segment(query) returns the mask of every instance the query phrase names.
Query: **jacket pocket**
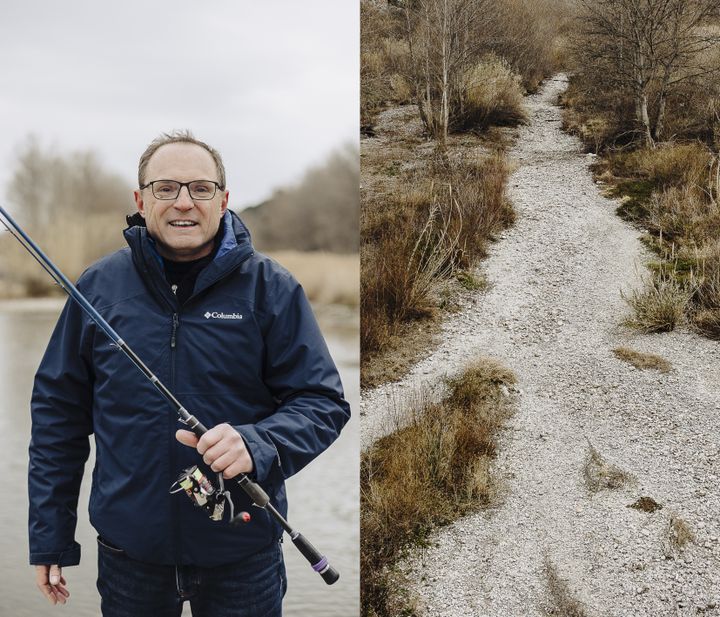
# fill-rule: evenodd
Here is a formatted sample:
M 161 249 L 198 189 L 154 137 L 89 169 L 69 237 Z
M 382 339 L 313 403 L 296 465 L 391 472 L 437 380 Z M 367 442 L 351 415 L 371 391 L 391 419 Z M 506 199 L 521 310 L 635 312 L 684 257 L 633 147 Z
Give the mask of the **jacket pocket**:
M 98 534 L 97 541 L 100 550 L 101 549 L 114 555 L 124 555 L 125 551 L 114 545 L 100 536 Z

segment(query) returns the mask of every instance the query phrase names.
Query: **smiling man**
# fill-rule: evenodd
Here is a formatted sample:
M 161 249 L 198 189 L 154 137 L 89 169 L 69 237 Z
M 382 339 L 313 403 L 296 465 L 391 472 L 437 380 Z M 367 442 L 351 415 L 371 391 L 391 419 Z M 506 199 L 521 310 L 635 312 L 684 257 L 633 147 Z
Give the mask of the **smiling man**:
M 301 287 L 285 269 L 253 250 L 248 230 L 228 206 L 225 172 L 219 152 L 185 132 L 166 134 L 152 142 L 140 159 L 134 213 L 124 234 L 129 246 L 95 263 L 78 280 L 78 288 L 188 409 L 210 430 L 199 440 L 191 432 L 179 429 L 175 417 L 153 385 L 119 353 L 73 301 L 67 302 L 37 373 L 33 393 L 29 477 L 30 515 L 30 563 L 35 565 L 37 586 L 52 604 L 65 603 L 70 595 L 62 568 L 80 563 L 80 547 L 74 540 L 78 494 L 91 433 L 95 433 L 96 459 L 90 503 L 90 521 L 98 532 L 98 588 L 104 617 L 181 615 L 184 601 L 189 600 L 194 616 L 279 616 L 286 586 L 279 524 L 262 510 L 240 529 L 228 525 L 228 515 L 211 507 L 214 520 L 181 491 L 168 492 L 180 473 L 195 466 L 220 488 L 221 480 L 245 472 L 261 484 L 283 516 L 287 511 L 284 482 L 334 442 L 350 414 L 340 380 Z M 250 500 L 231 482 L 227 502 L 237 511 L 250 509 Z

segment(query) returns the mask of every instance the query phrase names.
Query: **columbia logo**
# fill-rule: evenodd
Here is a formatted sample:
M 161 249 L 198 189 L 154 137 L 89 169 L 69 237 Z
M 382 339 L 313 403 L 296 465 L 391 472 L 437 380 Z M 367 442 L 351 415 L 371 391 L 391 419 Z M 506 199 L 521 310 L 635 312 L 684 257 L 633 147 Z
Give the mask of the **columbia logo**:
M 213 319 L 236 320 L 242 320 L 243 317 L 242 314 L 236 313 L 232 313 L 228 314 L 221 312 L 209 312 L 209 311 L 204 314 L 205 319 Z

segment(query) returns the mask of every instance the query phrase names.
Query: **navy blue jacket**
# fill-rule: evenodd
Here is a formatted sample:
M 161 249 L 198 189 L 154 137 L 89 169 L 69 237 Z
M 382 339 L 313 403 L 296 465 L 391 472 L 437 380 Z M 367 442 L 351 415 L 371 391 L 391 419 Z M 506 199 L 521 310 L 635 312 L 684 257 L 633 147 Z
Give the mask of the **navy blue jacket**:
M 193 295 L 180 307 L 164 277 L 160 258 L 145 227 L 133 226 L 124 231 L 129 246 L 98 261 L 80 277 L 77 287 L 184 406 L 208 428 L 227 421 L 242 434 L 254 462 L 254 475 L 283 515 L 287 513 L 284 480 L 305 466 L 334 441 L 351 414 L 338 375 L 301 286 L 287 271 L 268 258 L 253 251 L 247 228 L 230 210 L 223 217 L 224 234 L 213 261 L 198 275 Z M 95 433 L 96 457 L 89 508 L 91 522 L 99 534 L 134 558 L 151 563 L 214 566 L 237 561 L 277 540 L 283 531 L 265 510 L 256 509 L 235 482 L 228 482 L 236 509 L 251 511 L 252 521 L 239 529 L 230 527 L 227 521 L 214 522 L 183 493 L 171 495 L 167 492 L 181 470 L 196 463 L 215 477 L 195 450 L 176 442 L 177 415 L 153 385 L 84 313 L 75 302 L 67 300 L 35 378 L 32 400 L 32 437 L 29 450 L 29 504 L 30 564 L 79 564 L 81 548 L 74 538 L 79 487 L 89 451 L 89 434 Z

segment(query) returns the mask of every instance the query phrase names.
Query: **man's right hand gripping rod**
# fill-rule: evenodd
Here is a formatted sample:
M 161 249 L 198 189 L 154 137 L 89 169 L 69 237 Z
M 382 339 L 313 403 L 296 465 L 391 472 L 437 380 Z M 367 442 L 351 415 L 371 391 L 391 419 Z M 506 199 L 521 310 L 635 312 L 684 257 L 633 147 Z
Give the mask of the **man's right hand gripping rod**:
M 335 583 L 339 578 L 339 574 L 329 563 L 326 557 L 321 554 L 303 535 L 292 528 L 287 521 L 270 502 L 269 496 L 265 492 L 260 485 L 250 480 L 246 474 L 242 473 L 234 478 L 242 489 L 250 498 L 255 506 L 266 510 L 274 517 L 289 535 L 293 543 L 328 585 Z M 189 422 L 189 426 L 199 439 L 207 430 L 193 415 L 192 419 L 198 423 Z M 239 514 L 231 523 L 236 524 L 242 521 Z

